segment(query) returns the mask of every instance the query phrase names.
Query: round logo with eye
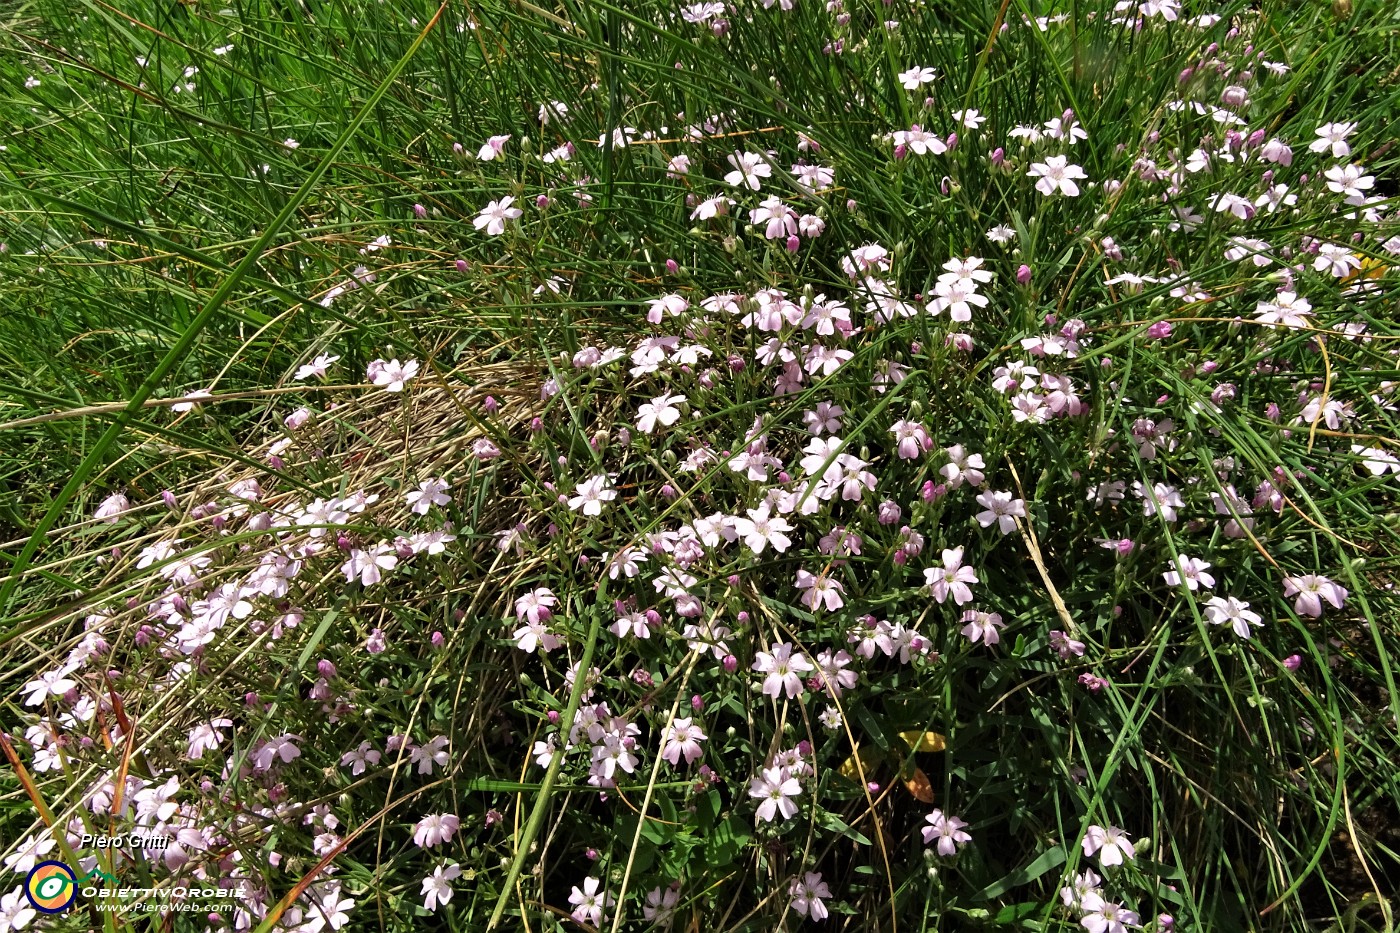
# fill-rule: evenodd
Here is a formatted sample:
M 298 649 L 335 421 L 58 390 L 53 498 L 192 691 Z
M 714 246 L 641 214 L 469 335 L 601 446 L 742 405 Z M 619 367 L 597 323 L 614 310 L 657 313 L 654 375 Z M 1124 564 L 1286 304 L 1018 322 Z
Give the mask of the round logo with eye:
M 49 914 L 60 913 L 70 907 L 77 895 L 77 884 L 75 874 L 65 863 L 57 861 L 48 861 L 37 864 L 28 874 L 24 887 L 25 894 L 31 905 L 39 912 Z

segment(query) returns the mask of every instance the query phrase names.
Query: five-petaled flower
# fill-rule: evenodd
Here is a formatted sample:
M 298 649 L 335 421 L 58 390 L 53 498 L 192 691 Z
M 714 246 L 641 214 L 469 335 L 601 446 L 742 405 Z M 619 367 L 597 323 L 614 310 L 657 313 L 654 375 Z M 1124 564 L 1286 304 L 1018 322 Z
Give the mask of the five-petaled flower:
M 968 824 L 958 817 L 946 815 L 939 809 L 935 809 L 925 818 L 930 825 L 922 828 L 923 841 L 927 845 L 936 843 L 939 855 L 946 857 L 956 854 L 957 850 L 971 840 L 971 836 L 963 830 Z

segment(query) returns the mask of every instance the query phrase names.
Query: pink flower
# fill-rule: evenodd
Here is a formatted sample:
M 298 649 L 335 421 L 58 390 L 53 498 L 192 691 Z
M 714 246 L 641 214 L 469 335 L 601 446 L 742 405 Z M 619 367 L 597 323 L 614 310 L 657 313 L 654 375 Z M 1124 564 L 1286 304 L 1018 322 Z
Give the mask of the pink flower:
M 574 885 L 569 896 L 569 903 L 575 906 L 570 916 L 580 923 L 588 923 L 595 927 L 602 926 L 605 909 L 616 904 L 613 896 L 605 892 L 598 892 L 601 882 L 599 878 L 590 876 L 585 878 L 582 890 Z
M 951 462 L 940 468 L 939 472 L 945 478 L 949 490 L 958 489 L 964 481 L 975 487 L 981 486 L 985 479 L 984 473 L 985 465 L 982 454 L 968 454 L 962 445 L 955 445 L 944 450 Z
M 535 623 L 547 621 L 552 615 L 551 609 L 558 603 L 557 598 L 549 588 L 540 587 L 516 599 L 515 610 L 519 620 Z
M 611 485 L 610 476 L 600 474 L 590 477 L 577 485 L 574 496 L 568 499 L 569 509 L 576 511 L 581 509 L 585 516 L 597 516 L 601 514 L 603 504 L 617 499 L 617 492 Z
M 801 598 L 802 603 L 815 613 L 820 605 L 824 605 L 827 611 L 835 612 L 845 604 L 840 594 L 845 590 L 840 582 L 823 574 L 814 575 L 800 568 L 797 572 L 796 585 L 800 590 L 805 590 Z
M 127 497 L 120 493 L 115 493 L 103 500 L 94 513 L 94 518 L 109 524 L 117 523 L 120 515 L 131 509 L 131 504 Z
M 935 601 L 942 605 L 951 593 L 956 605 L 962 605 L 971 601 L 973 597 L 969 584 L 978 583 L 979 579 L 973 569 L 962 564 L 964 548 L 960 546 L 952 549 L 943 549 L 942 554 L 944 564 L 943 568 L 929 568 L 924 571 L 926 582 L 930 587 Z
M 771 652 L 758 652 L 752 666 L 753 671 L 766 674 L 762 689 L 763 693 L 776 699 L 784 691 L 789 698 L 796 698 L 803 691 L 802 676 L 815 668 L 803 653 L 793 651 L 793 645 L 786 643 L 775 643 Z
M 1163 574 L 1164 581 L 1170 586 L 1177 587 L 1184 581 L 1188 589 L 1194 592 L 1203 586 L 1208 589 L 1214 587 L 1215 578 L 1206 572 L 1212 565 L 1206 561 L 1181 555 L 1177 559 L 1172 569 Z
M 454 893 L 450 883 L 460 877 L 462 869 L 455 863 L 442 863 L 435 868 L 432 875 L 423 879 L 420 893 L 425 897 L 424 908 L 430 912 L 435 912 L 438 906 L 449 902 Z
M 1098 852 L 1100 860 L 1104 866 L 1113 866 L 1123 864 L 1124 860 L 1132 860 L 1135 855 L 1133 845 L 1125 831 L 1115 826 L 1104 827 L 1097 825 L 1090 825 L 1081 843 L 1083 851 L 1086 857 Z
M 961 633 L 973 643 L 981 641 L 988 646 L 997 645 L 1000 640 L 999 629 L 1006 627 L 999 613 L 974 610 L 967 610 L 960 619 L 967 624 L 962 628 Z
M 358 578 L 363 586 L 367 587 L 379 583 L 382 578 L 382 571 L 394 569 L 399 561 L 397 554 L 388 544 L 382 542 L 367 549 L 351 549 L 350 557 L 342 566 L 341 570 L 345 575 L 347 582 L 353 582 Z
M 1207 621 L 1216 625 L 1230 623 L 1238 636 L 1246 639 L 1251 637 L 1251 626 L 1262 626 L 1262 619 L 1260 615 L 1249 610 L 1249 603 L 1241 601 L 1233 597 L 1223 597 L 1215 596 L 1210 599 L 1204 610 Z
M 791 906 L 794 911 L 803 916 L 808 916 L 816 922 L 824 919 L 830 914 L 822 899 L 830 897 L 831 893 L 828 886 L 822 879 L 821 872 L 806 872 L 802 881 L 794 880 L 790 886 Z
M 484 229 L 488 235 L 500 235 L 505 231 L 505 221 L 516 219 L 523 215 L 523 210 L 511 206 L 515 200 L 513 196 L 507 196 L 497 201 L 491 201 L 478 215 L 473 221 L 474 227 L 479 230 Z
M 1079 907 L 1088 912 L 1079 922 L 1089 933 L 1126 933 L 1128 926 L 1140 927 L 1140 919 L 1138 913 L 1122 908 L 1119 904 L 1106 902 L 1098 892 L 1089 892 L 1082 898 Z
M 415 844 L 422 848 L 428 848 L 450 841 L 460 826 L 460 819 L 454 814 L 445 813 L 426 815 L 415 825 L 413 839 Z
M 1294 607 L 1299 615 L 1319 617 L 1323 614 L 1323 600 L 1340 610 L 1348 594 L 1347 590 L 1326 577 L 1315 574 L 1300 575 L 1284 578 L 1284 596 L 1297 596 Z
M 483 161 L 492 161 L 503 154 L 506 142 L 511 138 L 510 134 L 491 136 L 478 152 L 478 160 Z
M 678 718 L 673 720 L 663 733 L 661 757 L 674 766 L 679 766 L 680 757 L 684 757 L 688 766 L 704 754 L 699 742 L 706 740 L 707 736 L 699 726 L 693 724 L 691 718 Z
M 1076 196 L 1081 192 L 1075 181 L 1088 178 L 1080 166 L 1068 164 L 1066 155 L 1048 156 L 1044 163 L 1032 163 L 1026 177 L 1037 178 L 1035 189 L 1047 197 L 1058 192 L 1070 197 Z
M 941 810 L 935 809 L 925 818 L 930 825 L 922 829 L 923 840 L 926 845 L 932 844 L 936 838 L 938 854 L 945 857 L 954 855 L 960 847 L 971 840 L 971 836 L 962 829 L 969 824 L 955 816 L 945 816 Z
M 976 496 L 976 502 L 986 509 L 975 516 L 981 527 L 988 528 L 995 520 L 1002 535 L 1010 534 L 1016 527 L 1015 518 L 1026 516 L 1024 500 L 1013 497 L 1010 492 L 986 491 Z
M 420 364 L 415 359 L 402 363 L 396 358 L 386 362 L 381 359 L 373 361 L 367 366 L 367 377 L 371 383 L 389 392 L 401 392 L 409 381 L 418 373 Z
M 774 767 L 762 770 L 760 777 L 752 779 L 749 790 L 750 797 L 761 800 L 757 808 L 756 815 L 760 821 L 772 821 L 778 816 L 785 820 L 790 818 L 798 812 L 798 808 L 791 798 L 801 794 L 801 786 L 797 779 L 786 769 Z
M 792 531 L 793 527 L 785 518 L 769 515 L 769 505 L 765 500 L 758 509 L 747 510 L 748 518 L 737 518 L 733 520 L 732 528 L 754 554 L 760 554 L 766 546 L 771 544 L 774 550 L 780 553 L 786 551 L 792 542 L 785 532 Z
M 932 446 L 932 439 L 923 425 L 909 420 L 896 421 L 891 427 L 889 432 L 896 436 L 898 455 L 901 459 L 915 459 Z
M 1062 660 L 1068 659 L 1072 655 L 1079 657 L 1083 657 L 1086 647 L 1084 643 L 1074 639 L 1062 631 L 1056 630 L 1049 633 L 1049 640 L 1051 648 L 1056 651 Z
M 685 401 L 684 396 L 664 394 L 640 406 L 636 423 L 639 430 L 647 434 L 653 433 L 658 425 L 669 427 L 678 421 L 682 413 L 676 405 Z
M 417 514 L 423 515 L 427 513 L 433 505 L 444 506 L 449 505 L 452 500 L 445 492 L 450 488 L 450 484 L 444 480 L 436 478 L 429 478 L 422 481 L 418 489 L 409 491 L 405 497 L 406 503 L 411 506 L 411 511 Z
M 515 639 L 517 647 L 529 653 L 533 653 L 538 649 L 547 653 L 559 647 L 563 644 L 562 640 L 548 631 L 543 622 L 528 622 L 513 632 L 511 636 Z
M 41 705 L 49 696 L 60 697 L 78 686 L 78 682 L 67 677 L 69 672 L 67 668 L 45 672 L 37 679 L 29 682 L 20 690 L 29 694 L 25 702 L 26 706 L 34 706 Z

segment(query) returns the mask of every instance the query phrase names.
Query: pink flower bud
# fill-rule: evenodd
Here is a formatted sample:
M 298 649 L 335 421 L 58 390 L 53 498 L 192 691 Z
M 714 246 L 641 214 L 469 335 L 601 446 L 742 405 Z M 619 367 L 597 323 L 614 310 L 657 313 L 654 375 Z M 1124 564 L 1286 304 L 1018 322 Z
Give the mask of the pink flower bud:
M 1297 671 L 1303 662 L 1301 656 L 1297 654 L 1293 654 L 1283 660 L 1283 665 L 1288 671 L 1293 672 Z
M 536 415 L 530 422 L 529 428 L 532 433 L 537 433 L 542 431 L 544 427 L 542 419 Z
M 535 204 L 537 209 L 542 211 L 547 209 L 550 205 L 551 202 L 549 196 L 545 194 L 541 194 L 536 197 Z
M 997 167 L 1001 167 L 1005 160 L 1005 153 L 1004 148 L 998 146 L 990 155 L 990 160 L 993 165 Z
M 468 272 L 470 267 L 467 261 L 463 259 L 458 259 L 454 261 L 454 266 L 457 272 L 462 273 Z
M 667 259 L 665 263 L 666 272 L 670 275 L 677 275 L 679 272 L 679 264 L 673 259 Z
M 1172 332 L 1172 324 L 1168 321 L 1158 321 L 1151 325 L 1146 332 L 1149 339 L 1164 339 L 1170 336 Z
M 430 644 L 435 648 L 441 648 L 445 643 L 445 637 L 443 633 L 435 630 L 430 637 Z
M 1025 264 L 1021 264 L 1016 273 L 1016 281 L 1023 286 L 1030 284 L 1032 277 L 1032 271 L 1030 266 Z
M 722 664 L 723 668 L 726 673 L 732 674 L 737 670 L 738 664 L 738 658 L 731 654 L 724 657 Z
M 703 710 L 705 704 L 703 698 L 697 694 L 691 697 L 690 702 L 692 708 L 695 712 L 699 712 Z
M 172 491 L 167 489 L 161 493 L 162 500 L 167 507 L 172 510 L 179 510 L 178 501 L 175 495 Z
M 880 524 L 887 525 L 891 525 L 899 522 L 902 517 L 902 511 L 898 503 L 891 500 L 886 500 L 880 503 L 878 511 L 878 520 Z
M 328 680 L 335 678 L 338 672 L 334 663 L 327 659 L 320 659 L 317 664 L 318 675 Z
M 659 492 L 660 492 L 661 497 L 667 500 L 673 500 L 677 495 L 676 490 L 669 484 L 663 484 Z
M 956 132 L 951 132 L 947 138 L 945 145 L 949 151 L 956 149 L 960 138 Z
M 547 718 L 550 723 L 556 725 L 560 722 L 561 717 L 559 711 L 550 709 L 547 713 Z
M 794 253 L 798 251 L 800 247 L 800 239 L 795 235 L 789 235 L 786 240 L 786 249 L 790 252 Z
M 416 203 L 413 206 L 413 212 L 417 218 L 422 219 L 427 216 L 427 210 L 422 204 Z

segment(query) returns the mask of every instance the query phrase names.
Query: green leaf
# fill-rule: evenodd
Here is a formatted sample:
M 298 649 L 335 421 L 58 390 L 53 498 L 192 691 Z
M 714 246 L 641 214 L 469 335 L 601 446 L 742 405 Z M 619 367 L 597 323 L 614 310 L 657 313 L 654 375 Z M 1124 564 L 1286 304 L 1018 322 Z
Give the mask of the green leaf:
M 972 896 L 974 900 L 990 900 L 1000 896 L 1012 888 L 1029 883 L 1051 870 L 1063 864 L 1067 858 L 1064 846 L 1056 846 L 1043 853 L 1028 865 L 1009 874 Z
M 733 862 L 752 838 L 747 822 L 736 815 L 731 815 L 717 826 L 705 842 L 705 860 L 714 867 L 718 868 L 727 866 Z

